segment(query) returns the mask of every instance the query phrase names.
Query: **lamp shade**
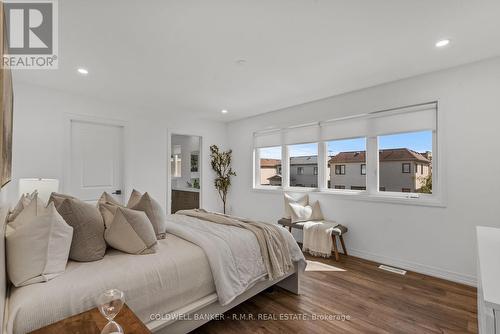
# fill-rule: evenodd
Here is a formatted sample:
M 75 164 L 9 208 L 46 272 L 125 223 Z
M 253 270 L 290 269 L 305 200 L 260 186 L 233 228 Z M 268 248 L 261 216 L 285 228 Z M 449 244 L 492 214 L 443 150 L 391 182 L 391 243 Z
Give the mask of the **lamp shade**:
M 47 202 L 52 192 L 58 192 L 59 188 L 59 180 L 55 179 L 30 178 L 29 178 L 23 178 L 19 180 L 19 196 L 26 193 L 31 193 L 36 190 L 37 190 L 39 198 L 43 201 Z

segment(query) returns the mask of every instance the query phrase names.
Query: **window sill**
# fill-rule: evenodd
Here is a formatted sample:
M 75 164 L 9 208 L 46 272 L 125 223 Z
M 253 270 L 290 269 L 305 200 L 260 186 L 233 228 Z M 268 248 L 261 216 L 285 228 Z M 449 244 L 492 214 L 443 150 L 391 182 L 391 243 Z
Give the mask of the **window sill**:
M 437 197 L 432 197 L 422 196 L 418 198 L 412 198 L 395 195 L 394 196 L 388 195 L 369 194 L 365 191 L 347 190 L 322 190 L 315 188 L 303 188 L 293 187 L 284 189 L 281 187 L 254 187 L 251 191 L 258 192 L 272 193 L 297 192 L 312 192 L 318 194 L 337 197 L 343 200 L 353 200 L 384 203 L 432 207 L 439 207 L 443 208 L 447 206 L 444 201 Z

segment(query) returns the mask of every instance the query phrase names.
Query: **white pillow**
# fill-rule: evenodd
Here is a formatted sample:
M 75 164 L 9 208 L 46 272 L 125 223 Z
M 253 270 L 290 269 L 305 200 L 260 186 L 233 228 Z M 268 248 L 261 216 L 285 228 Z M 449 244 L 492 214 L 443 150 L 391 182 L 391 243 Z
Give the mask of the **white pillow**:
M 291 218 L 293 223 L 308 221 L 319 221 L 324 219 L 320 206 L 319 201 L 315 201 L 312 206 L 308 205 L 304 206 L 296 203 L 290 203 L 289 205 L 292 213 Z
M 18 202 L 14 208 L 11 212 L 8 218 L 8 222 L 12 222 L 20 213 L 20 212 L 30 204 L 33 199 L 37 197 L 38 194 L 36 190 L 31 194 L 23 194 Z
M 285 211 L 284 218 L 290 219 L 292 216 L 292 212 L 289 204 L 291 203 L 295 203 L 304 206 L 308 205 L 308 194 L 301 194 L 297 196 L 292 197 L 291 195 L 285 193 L 284 196 L 284 203 Z
M 36 210 L 37 201 L 32 201 L 28 207 L 20 213 L 14 222 L 10 225 L 6 234 L 7 269 L 9 277 L 14 286 L 18 287 L 41 282 L 45 282 L 61 274 L 65 271 L 71 245 L 73 230 L 58 213 L 52 202 L 42 210 Z

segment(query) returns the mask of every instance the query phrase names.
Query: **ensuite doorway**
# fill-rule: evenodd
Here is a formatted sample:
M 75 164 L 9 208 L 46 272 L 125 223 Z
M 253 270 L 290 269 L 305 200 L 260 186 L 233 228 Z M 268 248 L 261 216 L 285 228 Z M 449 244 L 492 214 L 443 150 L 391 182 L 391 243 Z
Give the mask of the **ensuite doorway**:
M 170 202 L 170 212 L 174 213 L 180 210 L 195 209 L 200 207 L 201 175 L 201 161 L 200 156 L 202 139 L 200 136 L 172 134 L 171 139 L 170 170 L 171 191 Z

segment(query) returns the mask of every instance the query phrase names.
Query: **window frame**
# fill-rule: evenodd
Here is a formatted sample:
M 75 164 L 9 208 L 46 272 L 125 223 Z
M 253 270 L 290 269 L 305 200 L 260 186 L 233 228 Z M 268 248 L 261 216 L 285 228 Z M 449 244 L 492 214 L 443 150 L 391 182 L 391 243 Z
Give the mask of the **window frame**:
M 281 186 L 265 185 L 260 184 L 261 174 L 260 161 L 260 157 L 259 150 L 265 148 L 273 148 L 280 147 L 281 149 L 281 154 L 283 158 L 283 149 L 281 145 L 277 145 L 279 146 L 274 146 L 254 148 L 253 153 L 253 157 L 254 161 L 253 165 L 254 171 L 253 176 L 254 174 L 253 186 L 254 184 L 254 189 L 279 191 L 279 190 L 283 189 L 283 175 L 282 177 L 282 181 Z M 281 157 L 281 168 L 283 168 L 283 161 Z
M 405 174 L 411 174 L 411 163 L 402 163 L 402 173 Z M 405 171 L 405 167 L 408 167 L 408 171 Z
M 360 175 L 365 175 L 366 177 L 366 163 L 362 164 L 360 166 Z M 364 169 L 364 173 L 363 171 Z
M 437 207 L 446 207 L 446 194 L 445 181 L 441 174 L 444 169 L 445 157 L 443 143 L 439 138 L 445 137 L 445 129 L 440 127 L 442 115 L 439 110 L 438 100 L 414 106 L 435 103 L 436 125 L 432 133 L 432 169 L 433 189 L 432 194 L 383 191 L 383 187 L 379 186 L 379 172 L 378 160 L 379 156 L 378 137 L 372 136 L 366 136 L 366 191 L 343 189 L 328 188 L 327 174 L 330 173 L 327 143 L 336 140 L 351 139 L 348 137 L 328 138 L 328 140 L 311 138 L 312 140 L 304 143 L 318 143 L 318 176 L 318 186 L 314 188 L 308 187 L 290 187 L 290 160 L 288 146 L 296 144 L 286 144 L 282 139 L 281 143 L 282 153 L 282 186 L 267 186 L 259 187 L 254 181 L 253 185 L 256 192 L 260 190 L 282 192 L 286 191 L 301 192 L 317 192 L 327 195 L 338 196 L 355 200 L 426 206 Z M 421 173 L 426 167 L 421 164 Z M 404 109 L 404 107 L 387 110 Z M 400 133 L 408 133 L 412 132 L 404 131 Z M 361 136 L 352 136 L 359 139 Z M 345 169 L 343 174 L 334 174 L 339 175 L 345 175 Z M 339 118 L 340 122 L 345 118 Z M 398 133 L 386 133 L 389 135 Z M 415 172 L 418 173 L 418 167 Z

